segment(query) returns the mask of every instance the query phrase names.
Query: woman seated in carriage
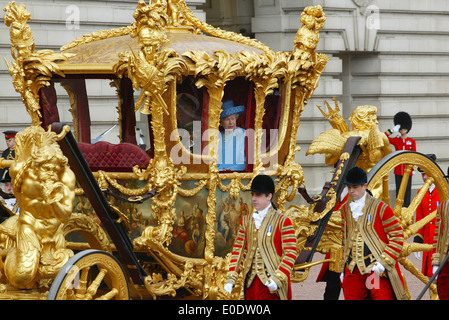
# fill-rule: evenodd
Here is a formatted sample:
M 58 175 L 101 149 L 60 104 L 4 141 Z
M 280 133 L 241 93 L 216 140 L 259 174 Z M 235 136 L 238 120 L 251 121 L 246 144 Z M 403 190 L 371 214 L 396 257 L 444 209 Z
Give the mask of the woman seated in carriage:
M 237 120 L 240 114 L 244 112 L 245 108 L 243 105 L 235 106 L 232 100 L 223 101 L 222 112 L 220 116 L 220 124 L 224 130 L 220 132 L 219 136 L 218 155 L 218 161 L 217 165 L 219 170 L 221 171 L 225 170 L 240 171 L 244 170 L 246 165 L 245 148 L 245 144 L 246 130 L 238 126 L 237 125 Z

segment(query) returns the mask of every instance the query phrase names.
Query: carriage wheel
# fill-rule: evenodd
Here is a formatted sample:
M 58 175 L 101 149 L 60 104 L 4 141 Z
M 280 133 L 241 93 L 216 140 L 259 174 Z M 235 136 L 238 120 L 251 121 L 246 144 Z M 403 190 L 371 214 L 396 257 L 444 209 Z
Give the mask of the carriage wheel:
M 112 254 L 102 251 L 92 249 L 82 251 L 72 257 L 59 272 L 54 280 L 47 297 L 47 300 L 128 300 L 130 296 L 126 274 L 118 261 Z
M 449 198 L 449 186 L 444 174 L 438 165 L 432 160 L 423 154 L 417 152 L 407 151 L 398 151 L 388 155 L 375 165 L 368 174 L 368 189 L 372 191 L 374 196 L 385 202 L 391 206 L 396 217 L 404 230 L 405 239 L 412 237 L 426 224 L 433 220 L 436 215 L 436 211 L 429 215 L 420 222 L 414 222 L 414 214 L 424 195 L 427 191 L 430 185 L 434 183 L 439 194 L 441 203 Z M 404 268 L 410 272 L 426 285 L 429 279 L 407 258 L 412 252 L 421 251 L 431 251 L 433 245 L 405 242 L 401 255 L 398 261 Z M 403 207 L 405 191 L 409 178 L 409 174 L 414 166 L 418 167 L 426 173 L 428 178 L 421 189 L 411 201 L 410 205 L 407 208 Z M 395 167 L 401 164 L 405 164 L 405 171 L 398 194 L 396 199 L 390 199 L 389 190 L 389 179 Z M 432 292 L 432 298 L 437 298 L 436 284 L 431 284 L 430 289 Z

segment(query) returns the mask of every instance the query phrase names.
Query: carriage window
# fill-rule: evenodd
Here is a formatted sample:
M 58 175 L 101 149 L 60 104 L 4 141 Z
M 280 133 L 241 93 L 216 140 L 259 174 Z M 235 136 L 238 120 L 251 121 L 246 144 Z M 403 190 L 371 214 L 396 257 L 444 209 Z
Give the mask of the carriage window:
M 222 101 L 222 111 L 220 119 L 220 130 L 218 150 L 218 169 L 221 171 L 251 171 L 253 162 L 254 128 L 255 101 L 253 95 L 253 85 L 243 77 L 239 77 L 227 83 Z
M 281 104 L 282 100 L 279 93 L 279 90 L 275 90 L 273 94 L 267 96 L 265 102 L 265 113 L 262 126 L 263 130 L 262 143 L 262 148 L 261 153 L 263 154 L 269 152 L 276 144 L 279 137 L 278 135 L 280 119 L 281 115 Z
M 146 168 L 151 158 L 151 154 L 145 148 L 150 147 L 151 137 L 148 128 L 148 116 L 134 111 L 135 92 L 129 79 L 90 78 L 86 80 L 80 76 L 69 76 L 62 79 L 56 78 L 50 87 L 44 89 L 39 92 L 42 111 L 42 123 L 45 127 L 54 122 L 64 122 L 70 125 L 79 147 L 92 171 L 102 170 L 106 171 L 131 172 L 133 167 L 137 165 L 141 168 Z
M 207 122 L 203 123 L 202 115 L 203 105 L 203 94 L 202 90 L 197 88 L 194 83 L 195 80 L 191 77 L 187 77 L 183 83 L 177 85 L 177 99 L 176 97 L 177 123 L 178 132 L 184 145 L 190 152 L 197 154 L 201 154 L 202 151 L 201 138 L 202 133 Z
M 89 100 L 89 107 L 91 126 L 90 131 L 92 144 L 101 141 L 110 142 L 108 143 L 116 144 L 120 143 L 120 134 L 119 115 L 117 111 L 118 101 L 116 88 L 110 85 L 111 80 L 107 79 L 86 79 L 87 96 Z
M 222 111 L 220 117 L 218 151 L 218 169 L 223 172 L 228 171 L 252 171 L 254 163 L 254 153 L 256 104 L 254 94 L 254 84 L 244 77 L 238 77 L 226 84 L 222 100 Z M 186 149 L 195 155 L 203 155 L 207 153 L 207 148 L 209 141 L 206 130 L 210 129 L 209 118 L 209 98 L 206 88 L 198 89 L 194 83 L 198 80 L 193 77 L 187 77 L 181 84 L 177 84 L 176 111 L 176 123 L 180 140 Z M 278 90 L 266 97 L 264 116 L 262 120 L 262 137 L 260 154 L 265 154 L 277 145 L 278 134 L 282 105 L 282 100 Z
M 119 134 L 120 129 L 119 116 L 117 110 L 118 105 L 117 98 L 117 89 L 110 85 L 111 79 L 92 79 L 68 78 L 60 81 L 59 85 L 55 85 L 57 96 L 58 111 L 60 120 L 69 123 L 73 121 L 73 125 L 72 129 L 78 142 L 81 142 L 89 144 L 101 141 L 106 141 L 115 144 L 120 143 Z M 46 120 L 50 122 L 53 120 Z

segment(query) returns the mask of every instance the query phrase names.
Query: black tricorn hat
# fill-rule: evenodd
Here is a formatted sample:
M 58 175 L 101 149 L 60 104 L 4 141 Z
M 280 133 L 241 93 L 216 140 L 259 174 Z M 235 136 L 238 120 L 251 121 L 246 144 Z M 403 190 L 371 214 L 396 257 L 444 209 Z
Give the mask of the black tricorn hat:
M 394 124 L 397 125 L 399 124 L 401 126 L 401 130 L 403 128 L 407 129 L 408 133 L 411 130 L 412 126 L 412 121 L 411 116 L 406 112 L 403 111 L 396 113 L 394 117 Z
M 346 185 L 363 185 L 367 183 L 367 176 L 364 170 L 358 167 L 353 167 L 347 172 L 344 183 Z
M 270 193 L 274 195 L 275 190 L 275 186 L 273 180 L 270 176 L 263 174 L 259 174 L 252 180 L 250 191 L 268 194 Z

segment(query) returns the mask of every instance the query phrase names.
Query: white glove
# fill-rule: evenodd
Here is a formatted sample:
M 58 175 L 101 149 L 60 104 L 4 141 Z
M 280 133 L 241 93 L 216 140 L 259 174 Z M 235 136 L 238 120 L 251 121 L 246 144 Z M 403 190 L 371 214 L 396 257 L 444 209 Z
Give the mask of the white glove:
M 276 291 L 278 288 L 277 284 L 271 279 L 270 279 L 265 283 L 265 287 L 266 285 L 270 291 Z
M 340 276 L 340 282 L 342 285 L 344 278 L 344 273 L 341 273 Z
M 375 262 L 372 268 L 372 272 L 373 271 L 377 274 L 379 275 L 383 273 L 385 271 L 385 267 L 379 262 Z
M 399 131 L 401 127 L 401 126 L 402 125 L 398 124 L 396 125 L 391 129 L 389 130 L 393 133 L 399 132 Z
M 227 283 L 224 285 L 224 289 L 227 293 L 231 294 L 234 286 L 232 283 Z
M 413 252 L 416 259 L 420 261 L 422 260 L 421 253 L 422 252 Z
M 436 266 L 433 266 L 432 270 L 432 274 L 435 274 L 439 267 L 440 266 L 434 265 Z M 435 282 L 438 277 L 437 275 L 434 280 Z

